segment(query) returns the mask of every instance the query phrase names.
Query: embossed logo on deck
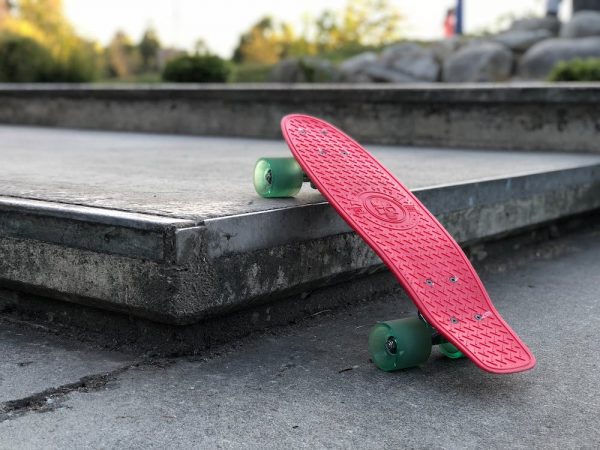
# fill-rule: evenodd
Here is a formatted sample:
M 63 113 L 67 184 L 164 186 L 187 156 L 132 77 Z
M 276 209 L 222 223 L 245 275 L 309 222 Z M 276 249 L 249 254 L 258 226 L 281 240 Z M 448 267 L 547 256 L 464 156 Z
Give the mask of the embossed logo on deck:
M 410 204 L 403 203 L 384 193 L 378 192 L 366 192 L 357 197 L 360 204 L 353 208 L 356 215 L 360 216 L 364 216 L 363 212 L 368 212 L 371 220 L 387 228 L 392 228 L 401 230 L 410 228 L 414 226 L 416 222 L 417 216 L 414 206 Z

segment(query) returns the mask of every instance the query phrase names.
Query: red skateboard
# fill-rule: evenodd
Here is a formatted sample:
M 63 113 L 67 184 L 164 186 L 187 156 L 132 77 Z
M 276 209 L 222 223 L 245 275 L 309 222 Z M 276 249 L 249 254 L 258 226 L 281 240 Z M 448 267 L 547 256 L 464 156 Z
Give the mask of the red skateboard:
M 442 352 L 452 358 L 466 356 L 482 369 L 494 373 L 511 373 L 527 370 L 535 366 L 535 358 L 494 307 L 480 279 L 461 248 L 445 229 L 415 196 L 357 142 L 327 122 L 310 116 L 294 114 L 283 118 L 281 124 L 283 134 L 295 158 L 262 158 L 256 163 L 254 183 L 258 193 L 266 197 L 284 197 L 296 195 L 304 181 L 310 181 L 344 219 L 378 255 L 398 280 L 418 309 L 418 317 L 383 322 L 375 326 L 369 337 L 369 348 L 372 359 L 379 368 L 387 371 L 416 366 L 427 361 L 433 345 L 438 345 Z

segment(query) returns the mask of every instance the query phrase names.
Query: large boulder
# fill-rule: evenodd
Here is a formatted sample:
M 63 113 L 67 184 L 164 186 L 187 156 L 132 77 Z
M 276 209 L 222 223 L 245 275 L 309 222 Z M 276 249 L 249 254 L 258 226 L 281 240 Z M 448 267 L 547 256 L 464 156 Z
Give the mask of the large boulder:
M 468 45 L 449 57 L 444 63 L 443 74 L 443 80 L 447 82 L 493 82 L 504 81 L 510 78 L 513 66 L 513 54 L 503 45 L 493 42 L 475 42 Z
M 553 37 L 553 36 L 547 29 L 540 29 L 536 30 L 509 30 L 491 37 L 490 39 L 507 47 L 516 52 L 523 52 L 525 51 L 538 42 Z
M 438 80 L 440 71 L 440 66 L 432 50 L 413 43 L 402 43 L 386 48 L 380 55 L 379 62 L 384 66 L 399 73 L 411 81 L 416 81 L 433 82 Z
M 465 39 L 461 36 L 456 35 L 441 40 L 435 41 L 429 47 L 437 61 L 443 64 L 446 59 L 465 45 Z
M 556 38 L 543 41 L 533 46 L 523 55 L 518 68 L 518 74 L 520 78 L 527 79 L 545 79 L 559 62 L 582 58 L 600 57 L 600 37 L 589 38 L 571 39 Z
M 365 73 L 367 68 L 378 60 L 377 54 L 373 52 L 365 52 L 354 56 L 346 60 L 340 64 L 339 69 L 341 76 L 342 81 L 354 82 L 367 82 L 372 80 Z
M 596 36 L 600 36 L 600 12 L 596 11 L 580 11 L 573 15 L 572 19 L 562 26 L 560 36 L 567 38 L 574 38 Z
M 367 82 L 371 81 L 397 83 L 424 82 L 433 82 L 439 80 L 440 66 L 432 50 L 412 43 L 403 43 L 386 48 L 379 57 L 374 52 L 365 52 L 348 59 L 339 66 L 342 81 L 357 82 Z
M 401 83 L 409 83 L 419 81 L 397 70 L 390 68 L 383 64 L 379 63 L 375 63 L 366 68 L 365 74 L 369 76 L 372 81 L 378 82 Z
M 331 82 L 339 80 L 339 75 L 335 67 L 331 62 L 317 58 L 311 57 L 293 58 L 286 59 L 278 63 L 271 71 L 268 77 L 268 81 L 272 82 L 291 83 L 314 82 Z
M 529 31 L 534 30 L 545 30 L 549 31 L 553 35 L 557 35 L 560 29 L 560 21 L 555 17 L 533 17 L 531 18 L 526 18 L 517 20 L 512 23 L 510 30 L 525 30 Z

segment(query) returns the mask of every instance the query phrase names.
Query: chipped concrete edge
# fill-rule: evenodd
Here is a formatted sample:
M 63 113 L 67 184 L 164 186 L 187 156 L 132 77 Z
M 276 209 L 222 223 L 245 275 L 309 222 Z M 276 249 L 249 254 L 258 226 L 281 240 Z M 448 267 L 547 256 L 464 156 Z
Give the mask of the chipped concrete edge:
M 350 228 L 326 202 L 320 203 L 210 219 L 205 220 L 203 225 L 209 231 L 208 255 L 212 258 L 234 253 L 252 251 L 302 241 L 317 239 L 336 234 L 351 232 Z M 591 184 L 600 178 L 600 164 L 543 172 L 535 172 L 506 177 L 491 178 L 415 189 L 413 193 L 424 203 L 433 214 L 439 217 L 458 211 L 470 210 L 551 191 L 566 189 L 570 187 Z M 484 230 L 471 236 L 465 236 L 463 240 L 472 240 L 486 237 Z M 258 236 L 255 231 L 259 226 L 262 232 Z
M 314 289 L 381 270 L 381 262 L 362 240 L 324 203 L 205 220 L 202 224 L 159 218 L 154 224 L 149 217 L 128 217 L 128 223 L 118 212 L 77 210 L 71 216 L 62 204 L 53 217 L 51 205 L 44 205 L 37 234 L 28 221 L 36 213 L 34 204 L 27 200 L 22 206 L 33 210 L 20 216 L 3 213 L 0 229 L 0 285 L 72 302 L 126 313 L 165 323 L 185 324 Z M 596 164 L 568 169 L 419 189 L 414 192 L 432 211 L 460 243 L 469 245 L 529 227 L 600 208 L 600 165 Z M 89 232 L 98 215 L 107 214 L 96 231 Z M 6 204 L 3 210 L 15 212 L 20 207 L 15 199 L 9 208 Z M 86 233 L 83 246 L 79 225 L 83 219 Z M 95 214 L 91 224 L 87 221 L 86 211 Z M 113 221 L 121 221 L 118 228 Z

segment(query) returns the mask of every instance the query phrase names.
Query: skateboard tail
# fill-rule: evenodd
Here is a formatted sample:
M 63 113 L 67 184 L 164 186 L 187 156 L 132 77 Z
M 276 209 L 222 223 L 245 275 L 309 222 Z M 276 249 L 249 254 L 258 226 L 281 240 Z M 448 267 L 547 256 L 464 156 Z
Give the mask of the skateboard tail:
M 459 340 L 445 338 L 450 342 L 474 363 L 477 367 L 486 372 L 496 374 L 508 374 L 528 371 L 534 368 L 537 362 L 535 357 L 524 343 L 522 348 L 526 356 L 519 361 L 514 361 L 512 364 L 503 366 L 499 365 L 492 365 L 484 363 L 479 357 L 472 352 L 470 348 L 466 346 Z

